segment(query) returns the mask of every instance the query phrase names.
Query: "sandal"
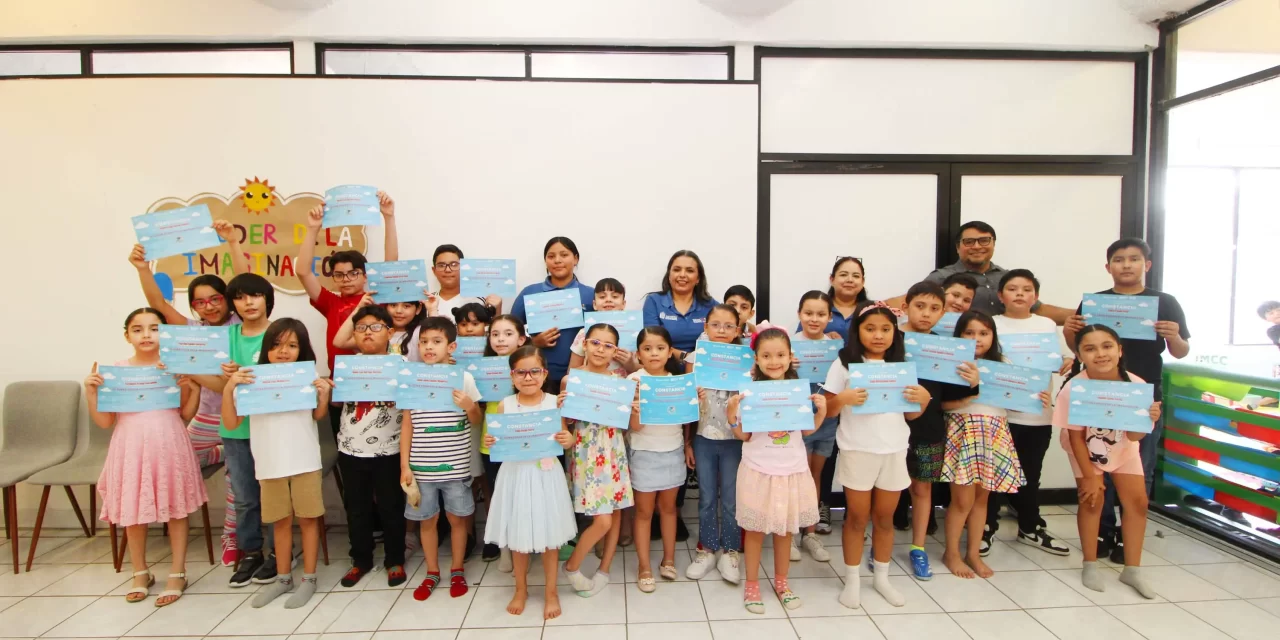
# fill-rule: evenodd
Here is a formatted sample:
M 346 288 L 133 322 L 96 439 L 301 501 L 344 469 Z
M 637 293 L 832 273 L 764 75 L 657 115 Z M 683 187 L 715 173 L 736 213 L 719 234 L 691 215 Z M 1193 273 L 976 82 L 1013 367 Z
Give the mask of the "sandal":
M 643 593 L 653 593 L 656 589 L 656 582 L 651 571 L 644 571 L 638 579 L 637 584 L 638 589 Z
M 126 602 L 133 603 L 139 603 L 146 599 L 149 595 L 149 588 L 155 584 L 154 576 L 149 570 L 138 571 L 133 574 L 134 578 L 139 577 L 144 575 L 148 577 L 147 583 L 145 587 L 132 587 L 125 595 Z
M 182 596 L 188 586 L 185 572 L 180 573 L 171 573 L 168 577 L 169 580 L 182 579 L 182 588 L 177 590 L 171 589 L 166 589 L 160 593 L 155 604 L 157 608 L 164 607 L 176 603 Z M 161 601 L 167 597 L 173 597 L 173 599 L 166 602 Z
M 678 578 L 678 574 L 674 562 L 670 564 L 664 563 L 660 565 L 659 574 L 664 580 L 673 581 Z

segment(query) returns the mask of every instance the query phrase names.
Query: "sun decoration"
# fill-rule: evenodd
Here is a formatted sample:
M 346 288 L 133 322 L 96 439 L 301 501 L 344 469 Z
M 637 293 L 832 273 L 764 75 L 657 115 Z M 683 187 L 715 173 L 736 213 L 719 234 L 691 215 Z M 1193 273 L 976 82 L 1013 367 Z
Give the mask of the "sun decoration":
M 257 176 L 251 181 L 246 178 L 246 183 L 242 188 L 241 205 L 248 211 L 255 214 L 266 213 L 271 205 L 280 203 L 275 188 L 271 186 L 267 180 L 261 180 Z

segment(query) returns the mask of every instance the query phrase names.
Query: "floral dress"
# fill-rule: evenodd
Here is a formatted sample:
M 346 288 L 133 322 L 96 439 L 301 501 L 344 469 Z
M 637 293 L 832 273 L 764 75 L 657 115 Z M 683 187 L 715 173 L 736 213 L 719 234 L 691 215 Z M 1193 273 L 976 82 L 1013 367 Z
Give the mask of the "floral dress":
M 629 465 L 624 437 L 624 430 L 576 420 L 575 432 L 577 440 L 573 452 L 573 491 L 575 512 L 591 516 L 611 513 L 634 505 Z

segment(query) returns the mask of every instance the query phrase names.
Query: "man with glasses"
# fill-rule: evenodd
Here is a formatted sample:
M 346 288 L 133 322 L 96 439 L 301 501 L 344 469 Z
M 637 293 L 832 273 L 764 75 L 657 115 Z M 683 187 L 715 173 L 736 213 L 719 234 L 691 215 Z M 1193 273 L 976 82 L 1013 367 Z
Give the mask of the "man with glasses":
M 464 258 L 463 252 L 456 245 L 445 244 L 437 247 L 433 253 L 432 272 L 439 285 L 438 291 L 429 294 L 427 300 L 427 311 L 429 316 L 438 316 L 453 319 L 452 310 L 471 302 L 477 302 L 495 308 L 495 315 L 501 313 L 503 300 L 499 295 L 492 294 L 484 298 L 460 296 L 460 260 Z

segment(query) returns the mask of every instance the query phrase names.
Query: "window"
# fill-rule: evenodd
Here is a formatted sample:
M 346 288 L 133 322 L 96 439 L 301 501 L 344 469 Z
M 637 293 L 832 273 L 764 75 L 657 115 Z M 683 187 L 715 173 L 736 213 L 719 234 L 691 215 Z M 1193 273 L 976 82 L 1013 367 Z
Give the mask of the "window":
M 77 50 L 2 50 L 0 54 L 0 77 L 14 77 L 60 75 L 76 75 L 81 73 L 81 53 Z
M 317 59 L 321 74 L 420 77 L 560 79 L 728 81 L 732 79 L 733 47 L 584 47 L 544 45 L 499 45 L 483 46 L 435 45 L 382 45 L 321 43 L 317 45 Z
M 532 57 L 532 76 L 536 78 L 578 78 L 645 79 L 729 80 L 728 54 L 723 52 L 711 53 L 653 53 L 533 52 Z
M 1212 11 L 1178 29 L 1176 35 L 1176 61 L 1175 96 L 1182 96 L 1270 68 L 1280 66 L 1280 3 L 1275 0 L 1234 0 Z
M 148 49 L 118 50 L 93 50 L 92 55 L 92 73 L 97 75 L 135 74 L 150 75 L 195 74 L 277 74 L 286 75 L 292 73 L 292 55 L 291 44 L 268 48 L 224 48 L 202 50 Z
M 323 74 L 349 75 L 406 76 L 521 77 L 525 77 L 525 53 L 520 51 L 436 51 L 377 49 L 334 49 L 325 52 L 323 58 Z

